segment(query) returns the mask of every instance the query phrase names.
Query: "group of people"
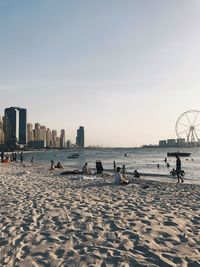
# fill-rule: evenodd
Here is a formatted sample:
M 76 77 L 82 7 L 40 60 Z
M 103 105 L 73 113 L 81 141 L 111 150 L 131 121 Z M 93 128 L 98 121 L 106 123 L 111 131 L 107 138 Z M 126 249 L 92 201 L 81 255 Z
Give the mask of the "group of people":
M 114 174 L 115 184 L 118 185 L 125 185 L 129 184 L 129 181 L 127 181 L 125 176 L 126 172 L 125 165 L 122 166 L 122 168 L 116 166 L 116 162 L 114 160 L 113 165 Z M 176 175 L 178 180 L 177 183 L 182 183 L 184 182 L 183 178 L 184 174 L 185 174 L 183 170 L 181 170 L 181 161 L 179 157 L 180 156 L 176 156 L 176 169 L 174 169 L 169 173 L 172 174 L 174 176 Z M 102 174 L 103 172 L 103 168 L 102 164 L 100 160 L 97 160 L 96 163 L 96 173 L 98 174 Z M 82 168 L 82 173 L 85 174 L 92 174 L 87 162 L 86 161 Z M 60 169 L 64 169 L 63 168 L 60 162 L 57 163 L 57 165 L 54 165 L 54 161 L 52 159 L 51 161 L 51 165 L 50 170 Z M 135 178 L 139 178 L 140 177 L 140 173 L 136 170 L 132 173 Z M 167 164 L 166 158 L 165 160 L 166 164 Z
M 103 168 L 102 162 L 100 160 L 96 160 L 96 173 L 98 174 L 102 174 L 104 169 Z M 87 162 L 83 165 L 82 170 L 83 174 L 91 174 L 91 170 L 90 169 Z
M 5 154 L 3 150 L 0 154 L 0 157 L 1 163 L 17 162 L 17 155 L 16 151 L 14 154 L 14 152 L 10 154 Z M 20 162 L 23 163 L 24 157 L 23 152 L 21 152 L 20 155 Z
M 51 162 L 50 170 L 60 169 L 64 169 L 63 168 L 60 162 L 57 163 L 57 165 L 54 165 L 54 161 L 52 159 Z

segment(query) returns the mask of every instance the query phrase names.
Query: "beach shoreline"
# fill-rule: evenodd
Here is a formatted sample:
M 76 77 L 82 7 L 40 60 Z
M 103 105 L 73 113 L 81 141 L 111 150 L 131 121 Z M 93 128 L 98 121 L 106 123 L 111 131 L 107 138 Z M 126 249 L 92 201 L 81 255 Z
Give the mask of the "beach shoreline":
M 0 224 L 0 266 L 200 266 L 200 185 L 186 183 L 177 185 L 175 181 L 171 182 L 154 181 L 134 178 L 128 186 L 114 186 L 114 178 L 110 175 L 98 176 L 94 175 L 90 176 L 62 176 L 60 170 L 50 171 L 45 166 L 34 164 L 0 164 L 0 209 L 1 213 Z

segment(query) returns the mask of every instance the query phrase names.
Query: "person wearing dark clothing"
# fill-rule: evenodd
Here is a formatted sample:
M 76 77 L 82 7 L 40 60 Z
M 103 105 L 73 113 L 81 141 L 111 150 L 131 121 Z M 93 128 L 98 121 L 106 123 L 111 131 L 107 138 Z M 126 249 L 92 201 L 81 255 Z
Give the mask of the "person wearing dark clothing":
M 134 172 L 134 177 L 136 178 L 140 178 L 140 174 L 136 169 Z
M 100 160 L 96 160 L 96 166 L 97 174 L 102 174 L 103 170 L 103 168 L 102 164 Z
M 3 162 L 4 158 L 4 152 L 2 150 L 1 155 L 1 162 Z
M 23 153 L 21 151 L 20 156 L 20 162 L 23 163 Z
M 126 170 L 125 165 L 123 165 L 122 168 L 122 175 L 125 176 Z
M 176 155 L 176 174 L 178 179 L 177 183 L 180 183 L 180 179 L 182 184 L 184 181 L 182 178 L 181 173 L 181 161 L 178 155 Z
M 13 153 L 13 162 L 17 162 L 17 154 L 15 153 Z
M 117 162 L 113 161 L 113 168 L 115 172 L 116 170 L 116 163 Z

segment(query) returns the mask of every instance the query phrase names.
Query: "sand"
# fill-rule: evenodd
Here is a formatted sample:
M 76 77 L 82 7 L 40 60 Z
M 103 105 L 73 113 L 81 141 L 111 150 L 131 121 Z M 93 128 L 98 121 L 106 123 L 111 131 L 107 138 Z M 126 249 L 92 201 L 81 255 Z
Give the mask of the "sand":
M 59 170 L 49 171 L 46 167 L 25 165 L 26 167 L 18 163 L 0 164 L 0 266 L 56 266 L 125 266 L 200 266 L 200 185 L 167 183 L 135 179 L 127 186 L 115 186 L 113 176 L 105 175 L 101 177 L 93 176 L 89 177 L 83 176 L 61 176 Z

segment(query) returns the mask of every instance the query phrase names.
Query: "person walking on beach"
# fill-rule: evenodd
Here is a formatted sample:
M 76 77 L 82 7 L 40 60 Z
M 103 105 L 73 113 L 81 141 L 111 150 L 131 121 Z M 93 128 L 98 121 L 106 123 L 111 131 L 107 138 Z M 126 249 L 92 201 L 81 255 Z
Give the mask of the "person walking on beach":
M 176 155 L 176 174 L 178 179 L 177 183 L 180 183 L 180 179 L 182 184 L 184 181 L 182 178 L 181 171 L 181 161 L 178 155 Z

